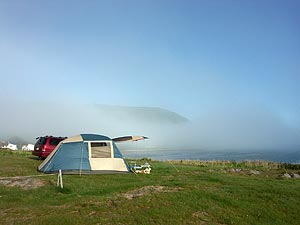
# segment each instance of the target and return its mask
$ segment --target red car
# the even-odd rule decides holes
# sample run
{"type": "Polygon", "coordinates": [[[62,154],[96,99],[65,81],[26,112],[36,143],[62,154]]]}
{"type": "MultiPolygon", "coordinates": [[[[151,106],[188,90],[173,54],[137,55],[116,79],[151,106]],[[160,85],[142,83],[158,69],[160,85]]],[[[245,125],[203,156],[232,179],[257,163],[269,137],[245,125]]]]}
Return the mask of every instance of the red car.
{"type": "Polygon", "coordinates": [[[68,137],[60,137],[48,136],[44,136],[42,137],[38,137],[36,138],[37,140],[36,144],[34,145],[34,149],[32,153],[32,154],[37,156],[41,159],[45,159],[55,148],[61,141],[67,138],[68,137]]]}

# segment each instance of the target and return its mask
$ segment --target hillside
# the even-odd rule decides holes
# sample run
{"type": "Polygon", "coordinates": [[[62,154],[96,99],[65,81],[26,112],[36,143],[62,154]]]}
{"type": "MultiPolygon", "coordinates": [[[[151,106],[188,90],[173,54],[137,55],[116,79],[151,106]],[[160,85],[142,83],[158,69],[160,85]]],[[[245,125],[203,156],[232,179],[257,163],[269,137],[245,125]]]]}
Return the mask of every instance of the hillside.
{"type": "MultiPolygon", "coordinates": [[[[35,142],[35,137],[43,135],[65,136],[69,136],[81,133],[99,133],[114,136],[136,133],[148,134],[150,129],[160,130],[162,126],[176,125],[186,123],[188,119],[174,112],[165,109],[154,107],[140,107],[118,106],[114,106],[94,104],[76,104],[62,102],[50,104],[41,103],[38,108],[33,107],[26,111],[26,115],[29,115],[25,119],[17,114],[8,115],[0,118],[0,122],[2,126],[0,130],[0,140],[7,142],[8,141],[18,144],[27,144],[27,141],[20,140],[20,138],[13,138],[8,140],[10,136],[17,136],[30,141],[31,143],[35,142]],[[9,122],[11,120],[15,122],[13,124],[9,122]]],[[[17,111],[18,108],[25,108],[25,105],[18,105],[11,111],[17,111]]]]}
{"type": "Polygon", "coordinates": [[[299,224],[299,198],[300,172],[299,167],[294,168],[282,167],[278,164],[267,162],[245,162],[213,161],[209,162],[189,161],[160,162],[149,159],[137,160],[128,160],[129,164],[135,162],[139,165],[146,162],[150,163],[152,167],[151,174],[116,174],[78,175],[63,175],[64,190],[56,187],[57,177],[38,173],[35,168],[42,162],[27,152],[20,152],[0,151],[0,165],[1,169],[0,174],[0,224],[120,224],[224,224],[246,224],[299,224]],[[288,174],[293,174],[291,178],[288,174]]]}
{"type": "Polygon", "coordinates": [[[122,106],[97,105],[95,107],[99,114],[104,115],[109,118],[113,119],[131,121],[136,121],[152,123],[161,124],[173,124],[184,123],[188,121],[188,119],[182,116],[175,112],[170,111],[162,108],[156,107],[142,107],[122,106]]]}

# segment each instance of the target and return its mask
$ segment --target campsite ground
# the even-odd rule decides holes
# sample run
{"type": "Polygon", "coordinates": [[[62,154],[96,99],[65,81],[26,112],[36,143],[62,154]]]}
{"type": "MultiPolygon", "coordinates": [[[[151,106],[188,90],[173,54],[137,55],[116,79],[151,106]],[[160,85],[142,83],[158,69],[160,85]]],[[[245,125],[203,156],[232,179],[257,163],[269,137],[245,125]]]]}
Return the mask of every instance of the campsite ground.
{"type": "Polygon", "coordinates": [[[221,162],[160,162],[146,160],[152,165],[152,171],[150,175],[140,174],[118,175],[63,175],[64,189],[56,188],[57,176],[43,176],[19,177],[31,175],[42,175],[35,170],[41,162],[26,152],[20,152],[0,151],[0,184],[0,224],[299,224],[300,201],[300,179],[282,177],[283,173],[299,174],[299,167],[292,168],[274,163],[258,162],[253,163],[221,162]],[[18,178],[10,179],[17,176],[18,178]]]}

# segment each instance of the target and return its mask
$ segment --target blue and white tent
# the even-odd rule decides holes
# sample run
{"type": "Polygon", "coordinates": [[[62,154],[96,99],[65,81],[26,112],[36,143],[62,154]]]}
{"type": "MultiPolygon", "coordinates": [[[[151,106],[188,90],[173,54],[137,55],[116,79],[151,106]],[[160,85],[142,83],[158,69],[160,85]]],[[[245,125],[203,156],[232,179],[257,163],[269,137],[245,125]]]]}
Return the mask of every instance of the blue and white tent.
{"type": "Polygon", "coordinates": [[[129,168],[122,155],[116,145],[114,140],[105,136],[94,134],[82,134],[65,139],[59,144],[37,169],[41,172],[48,173],[57,173],[60,169],[63,173],[74,174],[101,173],[129,173],[129,168]]]}

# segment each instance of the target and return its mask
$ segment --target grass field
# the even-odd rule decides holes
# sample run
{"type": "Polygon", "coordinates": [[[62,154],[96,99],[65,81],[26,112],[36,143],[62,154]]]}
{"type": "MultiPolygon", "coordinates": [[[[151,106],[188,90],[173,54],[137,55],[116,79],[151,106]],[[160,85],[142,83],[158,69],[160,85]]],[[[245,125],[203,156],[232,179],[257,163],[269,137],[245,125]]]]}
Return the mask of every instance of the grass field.
{"type": "MultiPolygon", "coordinates": [[[[286,169],[278,164],[271,163],[233,162],[209,162],[189,161],[161,162],[145,159],[138,162],[139,163],[147,161],[152,165],[151,175],[140,174],[88,175],[63,175],[64,189],[56,188],[57,176],[38,176],[32,178],[43,182],[43,186],[35,189],[26,189],[0,184],[0,224],[220,224],[299,224],[300,203],[300,179],[284,179],[279,176],[285,172],[300,173],[299,168],[286,169]]],[[[34,175],[42,175],[35,170],[41,162],[28,153],[20,152],[11,152],[0,150],[0,177],[8,177],[34,175]]]]}

